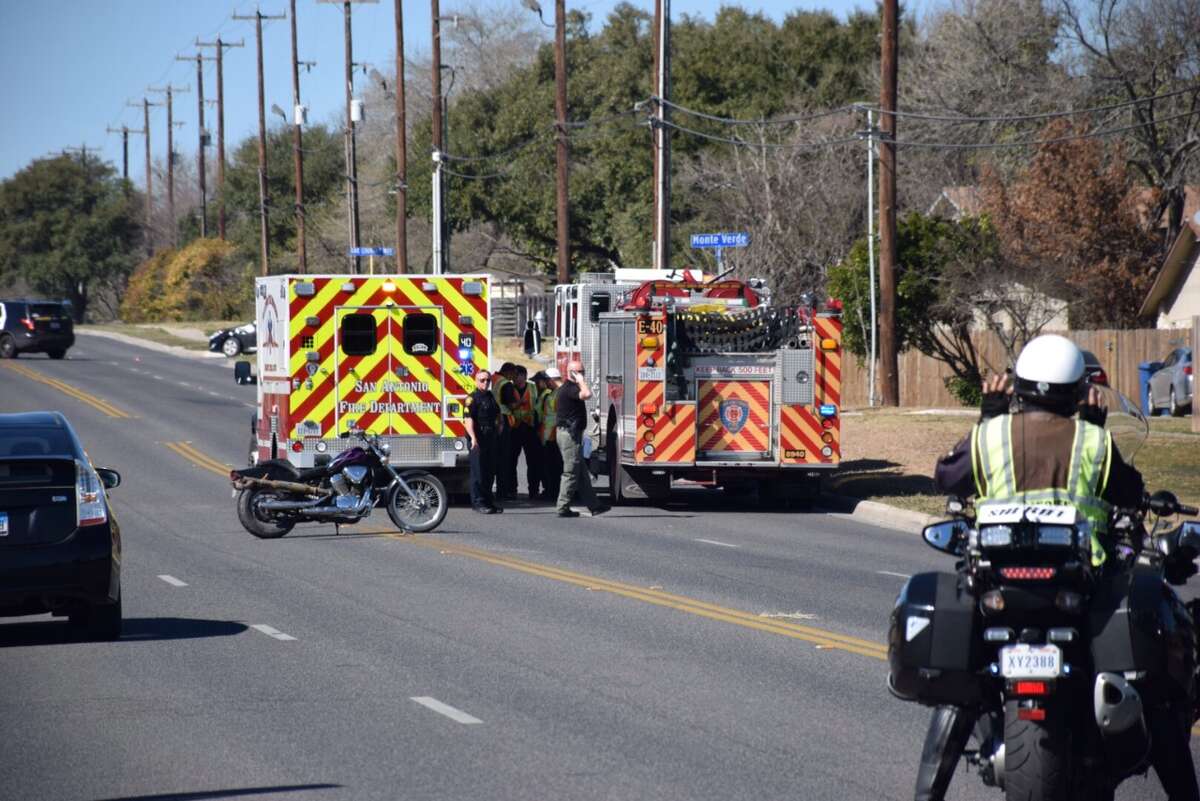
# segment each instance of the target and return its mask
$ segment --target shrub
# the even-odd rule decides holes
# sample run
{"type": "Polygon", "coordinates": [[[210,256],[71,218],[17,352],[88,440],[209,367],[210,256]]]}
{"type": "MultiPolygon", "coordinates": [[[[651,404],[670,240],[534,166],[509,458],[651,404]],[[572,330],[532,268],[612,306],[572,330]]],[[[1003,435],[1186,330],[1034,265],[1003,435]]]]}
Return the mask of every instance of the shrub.
{"type": "Polygon", "coordinates": [[[121,319],[127,322],[151,322],[232,319],[248,316],[253,311],[253,266],[241,256],[234,245],[214,239],[198,239],[179,250],[164,250],[139,265],[130,279],[120,307],[121,319]]]}

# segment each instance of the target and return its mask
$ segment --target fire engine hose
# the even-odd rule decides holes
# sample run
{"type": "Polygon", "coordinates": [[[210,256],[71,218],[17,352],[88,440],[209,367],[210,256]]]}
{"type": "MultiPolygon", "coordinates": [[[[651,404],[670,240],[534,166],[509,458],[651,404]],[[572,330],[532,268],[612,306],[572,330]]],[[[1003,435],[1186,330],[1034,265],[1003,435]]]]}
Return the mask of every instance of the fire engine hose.
{"type": "Polygon", "coordinates": [[[295,482],[279,481],[249,477],[240,477],[233,481],[234,488],[239,490],[255,488],[265,488],[276,489],[293,493],[321,497],[327,493],[314,486],[295,482]]]}
{"type": "Polygon", "coordinates": [[[799,335],[800,323],[796,308],[787,307],[755,309],[744,312],[726,313],[679,313],[676,319],[687,342],[686,349],[695,352],[748,352],[772,350],[795,342],[799,335]]]}

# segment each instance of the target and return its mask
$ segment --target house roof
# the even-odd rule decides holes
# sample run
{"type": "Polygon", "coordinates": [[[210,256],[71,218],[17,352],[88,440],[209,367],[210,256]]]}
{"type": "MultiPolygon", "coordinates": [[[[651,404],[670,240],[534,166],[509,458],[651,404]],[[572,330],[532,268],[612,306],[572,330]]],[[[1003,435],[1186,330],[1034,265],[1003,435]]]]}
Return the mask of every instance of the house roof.
{"type": "Polygon", "coordinates": [[[932,205],[929,214],[934,215],[939,214],[944,207],[949,206],[950,216],[954,219],[978,216],[985,210],[981,193],[977,186],[950,186],[943,188],[939,196],[932,205]]]}
{"type": "Polygon", "coordinates": [[[1200,224],[1193,214],[1186,217],[1186,223],[1168,252],[1163,264],[1148,293],[1139,312],[1139,316],[1148,317],[1157,315],[1160,304],[1177,290],[1179,286],[1187,277],[1193,263],[1193,258],[1200,236],[1200,224]]]}

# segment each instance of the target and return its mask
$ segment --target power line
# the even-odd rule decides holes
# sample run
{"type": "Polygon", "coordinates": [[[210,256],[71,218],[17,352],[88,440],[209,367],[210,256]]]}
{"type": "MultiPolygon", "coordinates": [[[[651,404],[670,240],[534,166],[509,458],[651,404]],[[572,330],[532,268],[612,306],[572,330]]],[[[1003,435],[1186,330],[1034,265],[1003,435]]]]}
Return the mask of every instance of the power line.
{"type": "Polygon", "coordinates": [[[818,149],[859,142],[861,138],[856,135],[843,138],[815,142],[795,143],[761,142],[752,142],[742,139],[734,139],[710,134],[683,126],[671,121],[659,121],[655,119],[653,124],[659,124],[686,134],[711,141],[749,148],[793,149],[795,150],[818,149]]]}
{"type": "Polygon", "coordinates": [[[720,116],[688,108],[671,101],[652,96],[651,101],[660,103],[670,108],[690,116],[731,125],[787,125],[821,119],[853,111],[857,108],[851,104],[821,111],[771,118],[743,119],[720,116]]]}

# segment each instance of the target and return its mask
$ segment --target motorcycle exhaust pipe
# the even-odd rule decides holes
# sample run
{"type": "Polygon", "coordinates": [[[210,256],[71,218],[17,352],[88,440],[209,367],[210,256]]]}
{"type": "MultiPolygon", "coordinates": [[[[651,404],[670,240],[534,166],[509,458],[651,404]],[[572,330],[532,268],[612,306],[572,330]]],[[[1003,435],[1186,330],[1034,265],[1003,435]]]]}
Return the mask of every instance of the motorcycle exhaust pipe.
{"type": "MultiPolygon", "coordinates": [[[[293,511],[311,511],[319,507],[322,499],[318,499],[310,501],[294,501],[266,500],[262,501],[258,504],[259,508],[268,511],[282,512],[293,511]]],[[[337,507],[322,507],[332,509],[337,507]]]]}
{"type": "Polygon", "coordinates": [[[1114,761],[1119,773],[1128,774],[1138,769],[1148,760],[1151,743],[1151,739],[1146,725],[1142,700],[1137,690],[1120,673],[1102,672],[1097,675],[1094,685],[1093,696],[1095,721],[1104,738],[1106,754],[1114,761]]]}

